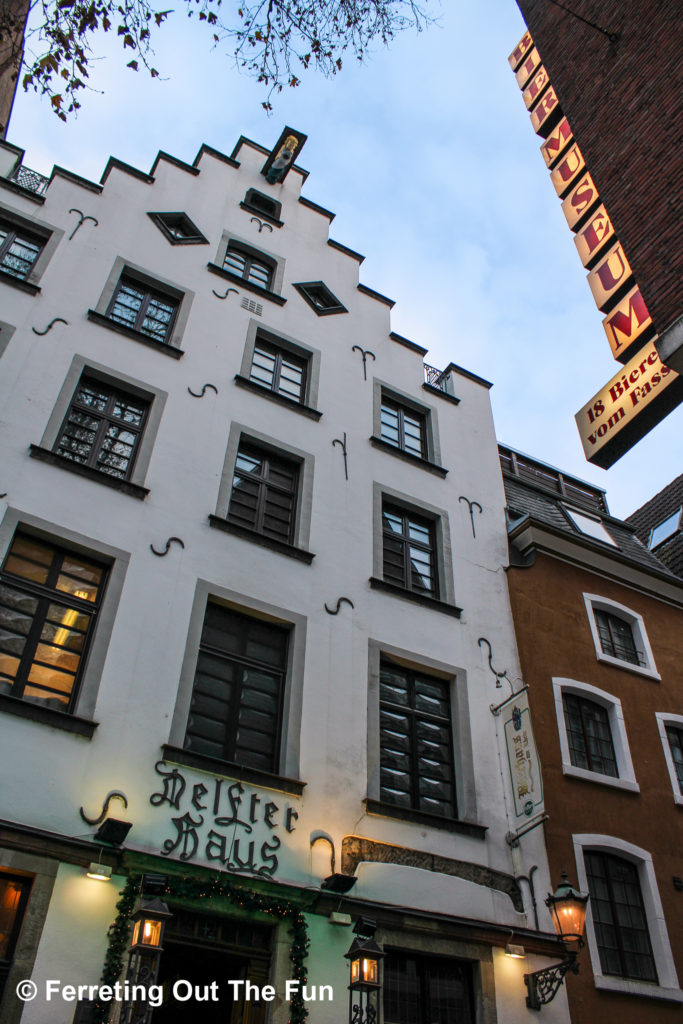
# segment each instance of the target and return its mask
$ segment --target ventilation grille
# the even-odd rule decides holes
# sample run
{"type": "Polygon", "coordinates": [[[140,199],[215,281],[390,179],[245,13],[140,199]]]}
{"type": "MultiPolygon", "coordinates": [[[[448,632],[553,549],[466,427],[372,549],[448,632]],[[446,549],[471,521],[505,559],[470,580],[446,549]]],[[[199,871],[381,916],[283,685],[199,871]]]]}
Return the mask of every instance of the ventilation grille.
{"type": "Polygon", "coordinates": [[[241,307],[261,317],[263,309],[262,304],[258,303],[255,301],[247,298],[243,298],[241,302],[241,307]]]}

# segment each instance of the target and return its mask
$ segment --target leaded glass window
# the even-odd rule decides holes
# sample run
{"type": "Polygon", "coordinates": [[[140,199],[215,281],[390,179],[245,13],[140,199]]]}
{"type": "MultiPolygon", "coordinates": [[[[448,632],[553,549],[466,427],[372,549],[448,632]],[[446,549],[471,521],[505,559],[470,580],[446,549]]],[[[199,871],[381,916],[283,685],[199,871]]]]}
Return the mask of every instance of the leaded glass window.
{"type": "Polygon", "coordinates": [[[427,458],[425,431],[426,422],[424,415],[387,398],[383,396],[381,404],[381,438],[389,444],[417,457],[427,458]]]}
{"type": "Polygon", "coordinates": [[[27,279],[44,245],[44,240],[21,228],[16,227],[6,221],[0,221],[0,272],[4,273],[23,280],[27,279]]]}
{"type": "Polygon", "coordinates": [[[185,743],[187,749],[216,758],[268,771],[278,771],[282,705],[288,646],[288,629],[209,602],[205,614],[185,743]]]}
{"type": "Polygon", "coordinates": [[[282,396],[302,404],[305,397],[306,373],[306,360],[276,346],[257,339],[254,349],[250,377],[252,381],[282,396]]]}
{"type": "Polygon", "coordinates": [[[633,862],[608,853],[586,851],[584,855],[590,896],[590,904],[602,971],[606,974],[645,981],[657,982],[658,978],[652,950],[637,867],[633,862]]]}
{"type": "Polygon", "coordinates": [[[148,336],[157,341],[167,343],[170,339],[179,304],[176,298],[147,287],[136,280],[123,276],[119,282],[107,312],[107,316],[114,321],[148,336]]]}
{"type": "Polygon", "coordinates": [[[54,449],[57,454],[120,479],[129,479],[146,418],[148,403],[99,381],[85,377],[80,382],[58,436],[54,449]]]}
{"type": "Polygon", "coordinates": [[[76,692],[88,643],[92,634],[106,579],[106,568],[86,558],[31,536],[18,533],[13,541],[0,574],[0,692],[64,711],[71,709],[76,692]]]}
{"type": "Polygon", "coordinates": [[[240,445],[236,460],[228,516],[230,521],[285,543],[291,543],[294,535],[298,470],[296,463],[250,445],[240,445]]]}
{"type": "Polygon", "coordinates": [[[563,696],[564,714],[571,762],[574,766],[618,778],[618,771],[607,710],[601,705],[593,701],[566,692],[563,696]]]}
{"type": "Polygon", "coordinates": [[[380,671],[380,799],[396,806],[454,818],[457,814],[453,758],[453,748],[449,682],[407,669],[383,660],[380,671]]]}
{"type": "Polygon", "coordinates": [[[606,611],[595,609],[595,617],[602,650],[606,654],[633,664],[643,665],[644,661],[640,652],[636,651],[632,626],[628,621],[606,611]]]}
{"type": "Polygon", "coordinates": [[[438,583],[435,554],[434,524],[430,521],[397,508],[385,504],[383,508],[383,571],[385,581],[426,596],[438,597],[438,583]]]}

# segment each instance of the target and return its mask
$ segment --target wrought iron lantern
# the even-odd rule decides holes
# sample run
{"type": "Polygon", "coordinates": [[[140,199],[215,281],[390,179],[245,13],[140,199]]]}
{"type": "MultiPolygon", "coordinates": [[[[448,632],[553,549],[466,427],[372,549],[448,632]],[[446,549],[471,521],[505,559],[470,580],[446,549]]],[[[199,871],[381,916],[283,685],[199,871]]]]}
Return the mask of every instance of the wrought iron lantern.
{"type": "Polygon", "coordinates": [[[524,975],[527,992],[526,1004],[530,1009],[538,1010],[553,999],[562,983],[565,975],[570,971],[574,973],[579,973],[578,953],[583,944],[583,935],[589,895],[580,893],[569,881],[563,870],[560,884],[555,892],[546,896],[545,904],[549,909],[558,938],[564,943],[567,950],[567,956],[564,961],[533,973],[524,975]]]}
{"type": "Polygon", "coordinates": [[[344,958],[349,959],[349,1020],[350,1024],[374,1024],[379,1020],[378,1007],[379,995],[381,991],[380,970],[381,961],[386,955],[375,939],[376,921],[366,917],[360,917],[353,929],[356,936],[344,958]]]}
{"type": "Polygon", "coordinates": [[[158,972],[160,959],[163,949],[162,943],[166,922],[172,915],[165,903],[157,898],[150,901],[141,901],[139,908],[133,916],[133,927],[126,980],[128,990],[133,994],[133,998],[124,1004],[119,1024],[148,1024],[152,1010],[148,1001],[149,987],[155,983],[158,972]]]}

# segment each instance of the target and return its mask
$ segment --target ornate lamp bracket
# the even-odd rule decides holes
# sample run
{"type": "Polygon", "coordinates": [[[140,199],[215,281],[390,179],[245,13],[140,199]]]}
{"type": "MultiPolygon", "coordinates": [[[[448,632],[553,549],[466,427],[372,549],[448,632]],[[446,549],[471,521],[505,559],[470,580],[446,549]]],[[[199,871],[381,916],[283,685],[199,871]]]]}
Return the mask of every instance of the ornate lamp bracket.
{"type": "Polygon", "coordinates": [[[566,974],[570,971],[576,974],[580,971],[576,952],[568,952],[566,960],[536,972],[524,975],[524,980],[527,990],[526,1006],[539,1012],[542,1006],[552,1001],[563,981],[566,974]]]}

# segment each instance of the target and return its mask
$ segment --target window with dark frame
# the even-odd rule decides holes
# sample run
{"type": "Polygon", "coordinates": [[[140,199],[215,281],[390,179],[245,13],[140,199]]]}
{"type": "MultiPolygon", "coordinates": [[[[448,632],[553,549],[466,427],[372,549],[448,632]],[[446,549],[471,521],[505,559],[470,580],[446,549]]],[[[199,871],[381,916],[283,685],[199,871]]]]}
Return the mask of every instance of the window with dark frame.
{"type": "Polygon", "coordinates": [[[53,450],[57,454],[120,479],[130,478],[150,403],[89,377],[82,377],[59,433],[53,450]]]}
{"type": "Polygon", "coordinates": [[[207,239],[188,216],[183,212],[156,212],[147,214],[173,244],[208,243],[207,239]]]}
{"type": "Polygon", "coordinates": [[[261,214],[264,214],[274,220],[279,220],[281,213],[281,203],[273,198],[262,193],[254,189],[250,188],[246,193],[243,201],[245,205],[252,208],[261,214]]]}
{"type": "Polygon", "coordinates": [[[594,609],[594,614],[601,646],[603,653],[632,664],[643,666],[645,662],[640,651],[636,650],[632,626],[630,622],[611,613],[598,609],[594,609]]]}
{"type": "Polygon", "coordinates": [[[385,581],[416,593],[432,597],[438,597],[438,580],[435,553],[435,531],[433,522],[391,505],[385,503],[382,510],[383,532],[383,573],[385,581]]]}
{"type": "Polygon", "coordinates": [[[633,862],[611,854],[585,850],[584,857],[590,896],[590,904],[602,970],[604,974],[657,983],[658,978],[649,933],[637,868],[633,862]]]}
{"type": "Polygon", "coordinates": [[[4,987],[13,958],[32,884],[32,878],[16,875],[0,870],[0,1000],[2,999],[4,987]]]}
{"type": "Polygon", "coordinates": [[[106,313],[108,318],[129,328],[139,332],[159,342],[169,343],[179,306],[179,300],[172,296],[153,289],[130,277],[123,275],[120,279],[106,313]]]}
{"type": "Polygon", "coordinates": [[[672,724],[666,724],[665,729],[667,737],[680,792],[683,796],[683,728],[672,724]]]}
{"type": "Polygon", "coordinates": [[[322,281],[317,282],[299,283],[294,284],[295,288],[318,315],[324,315],[349,312],[346,308],[322,281]]]}
{"type": "Polygon", "coordinates": [[[399,449],[420,458],[427,458],[426,431],[426,419],[425,415],[395,401],[384,394],[381,401],[381,439],[399,449]]]}
{"type": "Polygon", "coordinates": [[[0,272],[22,280],[27,279],[45,244],[45,239],[7,221],[0,220],[0,272]]]}
{"type": "Polygon", "coordinates": [[[577,767],[612,777],[619,776],[611,732],[608,713],[605,707],[591,700],[569,693],[563,693],[563,704],[571,764],[577,767]]]}
{"type": "Polygon", "coordinates": [[[208,602],[201,637],[190,712],[184,746],[188,750],[222,760],[271,772],[278,772],[281,724],[289,635],[289,628],[242,614],[214,603],[208,602]]]}
{"type": "Polygon", "coordinates": [[[61,711],[73,710],[87,650],[101,603],[107,576],[106,567],[71,551],[18,531],[13,540],[0,574],[0,692],[61,711]]]}
{"type": "Polygon", "coordinates": [[[250,374],[250,379],[277,394],[301,404],[305,401],[307,377],[307,363],[305,359],[257,337],[254,349],[250,374]]]}
{"type": "Polygon", "coordinates": [[[475,1024],[476,1017],[473,991],[472,962],[443,957],[430,957],[389,950],[383,964],[383,1024],[475,1024]]]}
{"type": "Polygon", "coordinates": [[[293,543],[294,535],[299,468],[297,463],[245,442],[239,446],[235,466],[228,515],[229,521],[284,543],[293,543]]]}
{"type": "Polygon", "coordinates": [[[457,817],[450,693],[450,682],[382,660],[380,668],[380,800],[400,807],[451,818],[457,817]]]}
{"type": "Polygon", "coordinates": [[[256,286],[270,291],[274,274],[274,269],[272,263],[231,242],[228,246],[222,268],[229,271],[256,286]]]}

